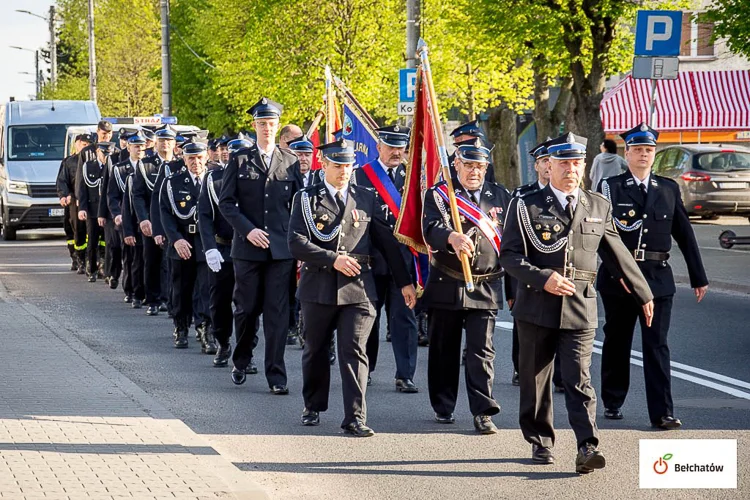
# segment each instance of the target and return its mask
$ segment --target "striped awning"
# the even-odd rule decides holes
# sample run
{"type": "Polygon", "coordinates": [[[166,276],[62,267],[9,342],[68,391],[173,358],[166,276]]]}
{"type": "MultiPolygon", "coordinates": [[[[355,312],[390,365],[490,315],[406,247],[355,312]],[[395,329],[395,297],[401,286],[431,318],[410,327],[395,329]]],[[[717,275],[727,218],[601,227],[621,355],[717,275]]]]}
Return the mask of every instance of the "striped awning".
{"type": "MultiPolygon", "coordinates": [[[[726,71],[692,71],[681,72],[676,80],[656,80],[655,115],[654,128],[661,131],[734,130],[750,130],[750,71],[744,70],[726,71]]],[[[605,93],[600,106],[600,112],[604,131],[610,133],[626,131],[649,119],[651,88],[651,80],[634,79],[629,75],[616,86],[605,93]]]]}

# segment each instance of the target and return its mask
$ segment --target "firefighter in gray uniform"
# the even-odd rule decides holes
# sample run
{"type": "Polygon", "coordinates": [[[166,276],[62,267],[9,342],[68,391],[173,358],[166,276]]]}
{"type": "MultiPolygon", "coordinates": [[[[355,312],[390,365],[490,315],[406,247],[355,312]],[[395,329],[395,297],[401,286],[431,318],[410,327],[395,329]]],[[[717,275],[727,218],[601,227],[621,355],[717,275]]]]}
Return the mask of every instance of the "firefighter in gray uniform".
{"type": "Polygon", "coordinates": [[[410,274],[402,257],[399,245],[387,223],[375,193],[361,187],[349,185],[355,159],[353,144],[344,139],[320,147],[325,180],[295,195],[288,236],[288,244],[293,257],[303,262],[298,292],[305,328],[305,341],[302,361],[304,409],[302,419],[303,425],[319,425],[319,412],[327,411],[330,381],[328,349],[333,331],[336,330],[345,415],[341,425],[345,433],[358,437],[368,437],[375,434],[366,424],[366,410],[365,395],[369,370],[366,345],[375,316],[376,289],[370,264],[375,247],[384,255],[396,283],[401,289],[407,307],[413,308],[416,302],[416,294],[410,274]]]}
{"type": "Polygon", "coordinates": [[[598,325],[596,281],[597,254],[609,260],[627,283],[649,323],[653,314],[653,298],[646,281],[614,228],[610,203],[604,196],[580,188],[585,169],[585,139],[569,134],[560,143],[549,147],[551,162],[551,182],[543,189],[513,199],[507,214],[500,258],[503,268],[520,282],[512,313],[519,329],[520,426],[526,441],[532,444],[532,461],[544,464],[554,463],[553,448],[555,440],[552,403],[552,366],[555,355],[559,356],[569,421],[577,440],[576,472],[587,473],[605,466],[605,458],[598,449],[598,430],[596,424],[596,396],[590,380],[590,367],[595,331],[598,325]]]}
{"type": "MultiPolygon", "coordinates": [[[[167,257],[172,260],[171,284],[174,295],[173,323],[175,328],[174,335],[174,347],[179,348],[188,348],[188,331],[193,313],[193,291],[196,284],[198,274],[206,265],[197,226],[197,204],[208,155],[205,143],[185,143],[183,150],[185,166],[164,179],[159,195],[161,218],[161,224],[168,240],[167,257]]],[[[215,341],[211,332],[206,330],[201,332],[202,353],[216,354],[215,341]]]]}
{"type": "Polygon", "coordinates": [[[502,269],[499,262],[500,241],[505,214],[511,198],[506,188],[485,180],[486,170],[489,164],[490,150],[478,138],[463,142],[457,149],[454,164],[458,174],[451,184],[457,199],[464,235],[455,231],[450,215],[448,185],[444,180],[426,192],[424,204],[423,233],[431,252],[430,270],[422,300],[428,309],[429,357],[428,364],[428,381],[430,398],[437,423],[453,423],[459,383],[462,331],[465,326],[467,351],[465,369],[467,393],[476,431],[481,434],[493,434],[498,431],[490,417],[500,412],[500,406],[492,396],[494,351],[493,340],[497,310],[502,307],[502,269]],[[459,251],[464,251],[469,255],[475,289],[471,293],[466,290],[460,260],[456,257],[459,251]]]}
{"type": "Polygon", "coordinates": [[[620,282],[621,274],[605,259],[598,275],[597,288],[601,294],[605,311],[604,340],[602,351],[602,399],[605,408],[604,417],[610,419],[623,419],[621,408],[627,395],[630,378],[630,354],[636,320],[640,320],[647,404],[651,426],[667,430],[676,429],[682,426],[680,420],[674,417],[671,390],[670,354],[667,342],[675,286],[671,268],[668,263],[673,238],[678,244],[686,263],[692,287],[699,303],[707,291],[708,283],[697,242],[681,197],[678,185],[671,179],[653,174],[651,170],[654,160],[658,132],[644,123],[623,134],[626,145],[626,157],[629,168],[628,172],[602,180],[598,189],[612,202],[614,222],[621,238],[643,273],[655,297],[654,318],[652,325],[646,325],[637,303],[627,289],[620,282]]]}

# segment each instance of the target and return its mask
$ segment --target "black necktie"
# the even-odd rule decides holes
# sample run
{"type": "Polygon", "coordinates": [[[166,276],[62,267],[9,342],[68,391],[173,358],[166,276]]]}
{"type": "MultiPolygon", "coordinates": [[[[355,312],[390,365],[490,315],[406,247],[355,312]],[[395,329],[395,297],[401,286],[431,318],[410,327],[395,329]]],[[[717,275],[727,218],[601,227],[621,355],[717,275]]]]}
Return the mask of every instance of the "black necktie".
{"type": "Polygon", "coordinates": [[[201,181],[200,177],[196,176],[195,181],[195,185],[198,189],[199,188],[201,187],[201,181]]]}
{"type": "Polygon", "coordinates": [[[567,195],[566,197],[567,205],[565,209],[567,214],[572,221],[574,214],[573,201],[575,200],[575,196],[571,195],[567,195]]]}
{"type": "Polygon", "coordinates": [[[389,177],[394,184],[395,186],[395,169],[393,168],[388,168],[387,171],[389,177]]]}
{"type": "Polygon", "coordinates": [[[343,198],[343,197],[340,191],[337,191],[335,197],[336,202],[340,213],[343,214],[345,210],[345,204],[343,198]]]}
{"type": "Polygon", "coordinates": [[[644,183],[640,183],[642,184],[639,184],[639,188],[644,201],[648,198],[647,197],[648,192],[646,187],[644,183]]]}
{"type": "Polygon", "coordinates": [[[470,193],[470,198],[471,202],[478,206],[479,204],[478,200],[475,193],[470,193]]]}

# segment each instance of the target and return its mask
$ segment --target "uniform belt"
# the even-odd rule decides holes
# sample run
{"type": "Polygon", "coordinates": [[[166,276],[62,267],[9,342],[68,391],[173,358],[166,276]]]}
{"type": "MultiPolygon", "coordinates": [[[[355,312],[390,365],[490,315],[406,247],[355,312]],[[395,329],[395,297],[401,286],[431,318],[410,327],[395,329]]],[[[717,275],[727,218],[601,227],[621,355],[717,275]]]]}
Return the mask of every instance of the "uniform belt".
{"type": "Polygon", "coordinates": [[[634,250],[633,253],[635,260],[640,262],[648,260],[655,261],[667,261],[670,256],[668,252],[656,252],[641,250],[634,250]]]}
{"type": "Polygon", "coordinates": [[[187,227],[188,233],[191,234],[196,234],[197,232],[197,224],[189,224],[187,227]]]}
{"type": "Polygon", "coordinates": [[[364,264],[369,265],[371,262],[371,257],[370,255],[366,255],[354,254],[342,251],[338,251],[340,252],[336,252],[340,255],[345,255],[356,260],[359,264],[364,264]]]}
{"type": "Polygon", "coordinates": [[[232,242],[232,240],[228,240],[217,235],[215,237],[215,241],[220,244],[227,246],[231,246],[232,242]]]}
{"type": "Polygon", "coordinates": [[[596,271],[590,271],[580,270],[574,267],[568,267],[564,269],[562,268],[549,268],[559,273],[564,277],[573,281],[586,281],[593,285],[596,281],[597,273],[596,271]]]}
{"type": "MultiPolygon", "coordinates": [[[[464,275],[450,268],[439,263],[434,259],[430,259],[430,265],[436,268],[444,274],[452,278],[460,281],[464,281],[464,275]]],[[[499,280],[505,274],[503,270],[498,272],[486,274],[472,274],[472,281],[476,284],[487,281],[499,280]]]]}

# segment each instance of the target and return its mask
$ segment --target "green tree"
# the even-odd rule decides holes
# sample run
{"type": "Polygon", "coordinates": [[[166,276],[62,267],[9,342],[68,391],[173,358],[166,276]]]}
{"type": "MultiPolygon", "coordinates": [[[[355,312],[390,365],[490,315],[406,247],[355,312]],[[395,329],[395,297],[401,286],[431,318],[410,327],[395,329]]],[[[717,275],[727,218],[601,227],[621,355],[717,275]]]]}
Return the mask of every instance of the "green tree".
{"type": "Polygon", "coordinates": [[[702,15],[698,18],[703,22],[714,22],[714,30],[713,34],[714,38],[726,38],[729,49],[734,53],[743,55],[750,59],[750,3],[746,0],[714,0],[711,7],[702,15]]]}

